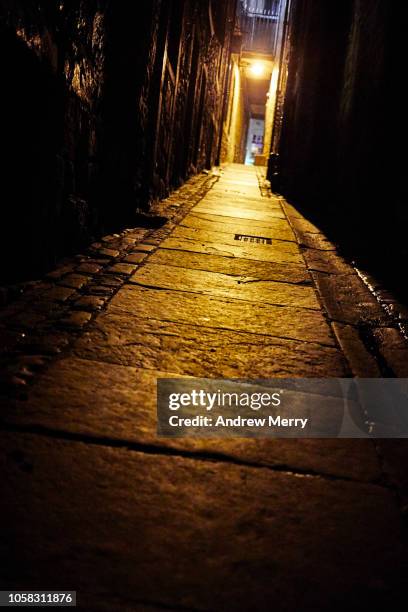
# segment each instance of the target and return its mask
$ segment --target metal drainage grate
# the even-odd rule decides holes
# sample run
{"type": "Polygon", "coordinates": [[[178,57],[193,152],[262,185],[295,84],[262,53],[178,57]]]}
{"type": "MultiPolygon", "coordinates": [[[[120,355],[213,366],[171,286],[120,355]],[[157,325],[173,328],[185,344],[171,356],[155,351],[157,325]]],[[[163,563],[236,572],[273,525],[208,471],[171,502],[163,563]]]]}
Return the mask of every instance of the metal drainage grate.
{"type": "Polygon", "coordinates": [[[235,234],[235,240],[238,240],[244,242],[260,244],[268,244],[268,245],[272,244],[272,239],[270,238],[259,236],[255,236],[240,234],[235,234]]]}

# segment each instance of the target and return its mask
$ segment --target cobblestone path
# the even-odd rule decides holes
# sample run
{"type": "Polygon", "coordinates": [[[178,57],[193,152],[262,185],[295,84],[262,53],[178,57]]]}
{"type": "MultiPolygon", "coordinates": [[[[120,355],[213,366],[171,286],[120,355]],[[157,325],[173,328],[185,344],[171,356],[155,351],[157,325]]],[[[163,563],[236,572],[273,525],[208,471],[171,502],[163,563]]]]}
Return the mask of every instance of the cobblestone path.
{"type": "Polygon", "coordinates": [[[365,440],[202,440],[157,438],[155,383],[160,376],[243,377],[278,377],[407,376],[408,361],[405,340],[391,315],[321,232],[281,198],[268,192],[261,170],[231,164],[220,173],[198,176],[156,208],[170,219],[161,229],[135,229],[101,239],[87,253],[68,260],[41,281],[27,285],[21,294],[12,295],[0,313],[4,371],[1,425],[3,579],[7,589],[77,589],[79,603],[87,610],[345,610],[353,602],[390,609],[402,586],[407,559],[404,522],[407,484],[400,465],[407,453],[403,443],[365,440]]]}

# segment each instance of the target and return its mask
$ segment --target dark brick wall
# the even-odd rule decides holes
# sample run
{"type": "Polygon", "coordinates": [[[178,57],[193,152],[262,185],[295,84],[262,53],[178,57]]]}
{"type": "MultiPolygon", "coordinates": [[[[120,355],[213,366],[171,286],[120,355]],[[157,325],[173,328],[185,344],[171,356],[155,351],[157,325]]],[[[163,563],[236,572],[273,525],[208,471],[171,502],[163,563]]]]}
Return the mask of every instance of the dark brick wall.
{"type": "Polygon", "coordinates": [[[311,213],[331,230],[333,237],[355,254],[372,261],[376,258],[392,263],[406,256],[405,233],[407,216],[405,176],[406,172],[400,154],[407,122],[402,93],[402,80],[405,73],[405,61],[403,25],[406,21],[407,8],[403,3],[384,0],[344,0],[337,2],[322,0],[295,0],[291,17],[289,75],[284,108],[284,120],[280,145],[281,163],[280,187],[284,194],[307,207],[311,213]]]}
{"type": "Polygon", "coordinates": [[[224,91],[235,2],[231,0],[220,5],[210,0],[144,0],[128,3],[105,0],[76,0],[53,2],[46,0],[0,0],[1,70],[5,96],[5,111],[2,118],[7,163],[3,169],[5,178],[0,185],[3,222],[8,234],[2,243],[1,256],[12,263],[3,267],[2,280],[30,277],[48,268],[63,254],[74,251],[101,233],[136,223],[136,213],[148,210],[151,203],[182,183],[190,175],[214,164],[217,158],[224,91]]]}

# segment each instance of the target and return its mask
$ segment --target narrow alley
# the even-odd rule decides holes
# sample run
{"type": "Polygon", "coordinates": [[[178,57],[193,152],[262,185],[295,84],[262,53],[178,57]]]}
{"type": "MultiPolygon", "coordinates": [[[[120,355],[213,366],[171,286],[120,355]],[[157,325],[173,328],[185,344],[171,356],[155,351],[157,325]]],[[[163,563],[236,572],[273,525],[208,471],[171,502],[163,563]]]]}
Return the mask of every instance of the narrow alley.
{"type": "Polygon", "coordinates": [[[0,286],[0,463],[1,467],[0,606],[22,605],[25,595],[75,592],[74,600],[46,605],[71,605],[87,611],[296,612],[405,610],[407,572],[408,452],[405,412],[408,374],[408,296],[405,284],[406,185],[403,163],[392,152],[400,135],[401,99],[388,89],[389,79],[402,63],[400,31],[404,10],[390,11],[385,0],[348,0],[335,7],[326,0],[154,0],[125,7],[107,0],[64,2],[0,0],[1,60],[5,84],[4,147],[8,154],[0,189],[4,207],[0,286]],[[356,399],[361,435],[298,435],[295,429],[272,435],[202,435],[199,427],[172,437],[160,429],[159,381],[226,381],[264,385],[288,379],[304,405],[309,401],[300,384],[307,381],[324,414],[333,410],[330,382],[400,380],[399,395],[386,418],[401,415],[405,429],[385,429],[387,436],[376,435],[375,421],[356,399]],[[313,389],[322,378],[328,395],[313,389]]]}

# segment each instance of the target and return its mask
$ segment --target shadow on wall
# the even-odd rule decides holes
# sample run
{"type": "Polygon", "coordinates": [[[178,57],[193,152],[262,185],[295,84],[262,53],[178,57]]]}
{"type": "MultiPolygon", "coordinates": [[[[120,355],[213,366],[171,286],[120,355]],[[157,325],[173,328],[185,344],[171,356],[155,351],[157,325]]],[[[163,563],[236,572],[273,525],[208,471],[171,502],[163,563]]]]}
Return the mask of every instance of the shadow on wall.
{"type": "Polygon", "coordinates": [[[5,155],[2,172],[1,191],[3,232],[1,242],[2,280],[7,281],[15,276],[16,271],[28,276],[34,264],[45,268],[49,263],[47,253],[55,252],[56,245],[52,244],[54,224],[56,220],[55,197],[57,190],[56,179],[58,172],[56,166],[56,154],[60,145],[62,118],[62,89],[56,80],[24,43],[16,37],[15,33],[2,28],[0,43],[1,70],[3,91],[2,146],[5,155]]]}

